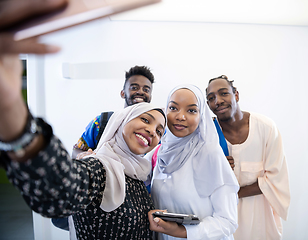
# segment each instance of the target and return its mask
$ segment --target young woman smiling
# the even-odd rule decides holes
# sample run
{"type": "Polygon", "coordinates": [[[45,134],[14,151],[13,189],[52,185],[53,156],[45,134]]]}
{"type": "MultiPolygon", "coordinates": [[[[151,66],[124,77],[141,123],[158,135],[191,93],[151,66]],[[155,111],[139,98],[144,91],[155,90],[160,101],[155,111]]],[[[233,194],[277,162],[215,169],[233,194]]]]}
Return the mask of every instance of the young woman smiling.
{"type": "MultiPolygon", "coordinates": [[[[153,171],[151,195],[155,205],[158,209],[149,212],[151,230],[156,231],[158,239],[173,239],[184,238],[193,240],[198,239],[233,239],[232,235],[237,227],[237,193],[239,186],[230,166],[219,144],[218,136],[208,107],[200,89],[192,85],[180,85],[170,92],[167,102],[167,130],[161,141],[161,145],[157,153],[157,163],[153,171]],[[201,221],[198,225],[178,225],[177,223],[164,221],[159,218],[153,218],[152,213],[156,211],[165,211],[176,213],[191,214],[197,215],[201,221]]],[[[156,150],[154,150],[145,157],[150,159],[156,150]]]]}
{"type": "Polygon", "coordinates": [[[152,239],[147,212],[155,208],[144,184],[152,166],[143,156],[154,148],[160,141],[167,120],[162,110],[155,108],[148,103],[140,103],[114,113],[107,125],[96,150],[90,155],[80,160],[72,160],[59,139],[53,135],[51,127],[41,119],[34,119],[28,112],[28,121],[32,124],[26,124],[26,128],[32,125],[33,121],[46,133],[38,132],[38,136],[43,143],[41,147],[38,141],[33,141],[25,147],[24,157],[20,158],[15,152],[1,152],[1,159],[5,166],[9,179],[21,192],[28,205],[35,211],[46,217],[62,217],[72,215],[76,232],[78,239],[152,239]],[[31,158],[27,156],[31,153],[31,158]],[[32,149],[36,149],[33,153],[32,149]]]}

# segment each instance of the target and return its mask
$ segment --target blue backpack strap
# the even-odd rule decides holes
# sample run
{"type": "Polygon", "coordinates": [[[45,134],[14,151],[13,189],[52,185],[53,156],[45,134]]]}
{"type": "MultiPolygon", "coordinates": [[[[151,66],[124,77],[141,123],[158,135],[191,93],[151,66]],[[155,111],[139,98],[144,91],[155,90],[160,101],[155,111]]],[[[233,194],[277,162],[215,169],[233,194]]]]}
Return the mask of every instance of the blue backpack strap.
{"type": "Polygon", "coordinates": [[[227,143],[220,126],[216,118],[213,118],[214,123],[218,134],[219,136],[219,141],[221,148],[222,148],[225,155],[225,156],[229,156],[229,153],[227,143]]]}

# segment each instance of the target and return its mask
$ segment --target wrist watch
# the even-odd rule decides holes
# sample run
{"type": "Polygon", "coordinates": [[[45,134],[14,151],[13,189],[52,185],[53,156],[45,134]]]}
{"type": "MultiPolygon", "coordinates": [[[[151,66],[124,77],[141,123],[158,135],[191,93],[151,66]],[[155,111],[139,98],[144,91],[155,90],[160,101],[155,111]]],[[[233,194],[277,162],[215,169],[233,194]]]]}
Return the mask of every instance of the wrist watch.
{"type": "Polygon", "coordinates": [[[0,140],[0,150],[2,151],[9,152],[13,152],[15,153],[17,157],[23,157],[25,153],[25,147],[29,145],[38,134],[42,133],[42,129],[40,125],[39,127],[38,120],[40,119],[34,119],[30,113],[29,111],[29,113],[26,126],[22,134],[18,139],[8,142],[4,142],[0,140]]]}

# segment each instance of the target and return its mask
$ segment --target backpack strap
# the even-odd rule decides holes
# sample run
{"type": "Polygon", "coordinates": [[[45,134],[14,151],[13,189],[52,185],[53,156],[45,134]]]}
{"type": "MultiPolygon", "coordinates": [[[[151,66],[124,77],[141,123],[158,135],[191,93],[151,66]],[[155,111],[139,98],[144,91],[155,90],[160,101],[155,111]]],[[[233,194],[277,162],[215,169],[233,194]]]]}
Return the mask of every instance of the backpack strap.
{"type": "Polygon", "coordinates": [[[225,156],[229,156],[229,153],[227,143],[220,126],[216,118],[214,116],[213,120],[219,137],[219,141],[221,148],[222,148],[225,155],[225,156]]]}
{"type": "Polygon", "coordinates": [[[114,112],[110,111],[112,112],[102,112],[100,117],[99,130],[98,135],[96,137],[97,142],[95,148],[96,148],[99,141],[101,137],[101,135],[102,135],[109,120],[111,116],[114,112]]]}

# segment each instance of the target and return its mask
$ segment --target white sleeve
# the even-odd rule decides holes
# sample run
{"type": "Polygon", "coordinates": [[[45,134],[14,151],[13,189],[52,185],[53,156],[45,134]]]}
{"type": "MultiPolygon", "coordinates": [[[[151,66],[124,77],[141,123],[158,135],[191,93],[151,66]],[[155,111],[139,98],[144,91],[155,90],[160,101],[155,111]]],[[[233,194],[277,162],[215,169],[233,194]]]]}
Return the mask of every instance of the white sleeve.
{"type": "Polygon", "coordinates": [[[206,217],[197,225],[185,225],[187,232],[187,240],[196,240],[200,239],[204,240],[211,239],[211,240],[220,239],[227,237],[233,234],[238,227],[237,220],[237,204],[238,202],[237,193],[234,192],[234,186],[230,186],[224,185],[213,192],[213,193],[210,197],[212,203],[213,209],[213,215],[206,217]]]}
{"type": "Polygon", "coordinates": [[[286,159],[283,148],[282,138],[276,126],[273,125],[268,137],[266,147],[265,159],[264,168],[264,176],[258,178],[258,183],[261,190],[263,194],[269,202],[274,210],[282,219],[287,220],[289,206],[290,204],[290,193],[288,171],[286,159]]]}

